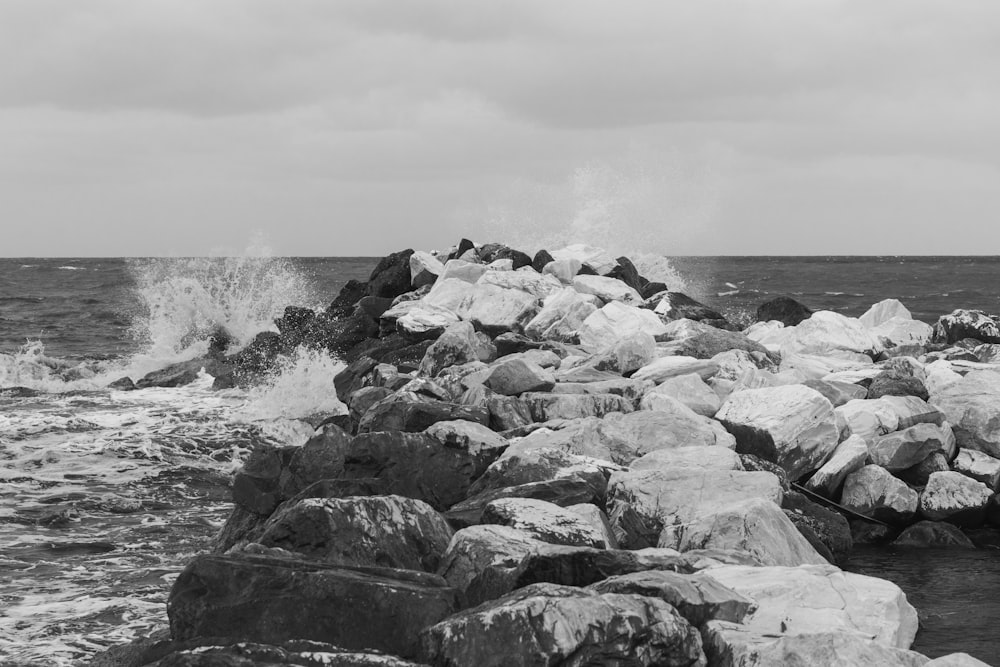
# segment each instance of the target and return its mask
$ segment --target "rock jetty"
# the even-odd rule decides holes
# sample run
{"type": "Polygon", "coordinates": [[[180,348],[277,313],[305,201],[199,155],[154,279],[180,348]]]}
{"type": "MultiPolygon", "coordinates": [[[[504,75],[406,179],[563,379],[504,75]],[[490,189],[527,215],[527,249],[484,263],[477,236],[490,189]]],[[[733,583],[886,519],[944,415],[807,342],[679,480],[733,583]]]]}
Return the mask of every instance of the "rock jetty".
{"type": "Polygon", "coordinates": [[[254,382],[284,354],[302,345],[328,349],[347,363],[329,388],[348,408],[326,419],[304,446],[258,446],[233,480],[233,511],[211,552],[194,557],[176,580],[167,605],[170,632],[116,647],[95,659],[94,665],[224,666],[275,665],[423,665],[456,667],[604,664],[741,667],[781,665],[983,665],[963,653],[932,661],[909,649],[918,630],[917,613],[896,584],[840,570],[854,542],[878,539],[910,546],[973,546],[961,529],[1000,523],[1000,380],[998,319],[981,312],[955,311],[932,326],[914,320],[898,300],[881,301],[858,319],[811,309],[786,297],[760,305],[757,322],[741,331],[710,307],[643,277],[630,260],[581,244],[529,255],[504,245],[463,242],[439,253],[405,250],[382,258],[366,282],[351,281],[322,313],[290,305],[276,326],[234,354],[217,344],[208,358],[141,378],[136,385],[185,382],[204,366],[220,386],[254,382]]]}

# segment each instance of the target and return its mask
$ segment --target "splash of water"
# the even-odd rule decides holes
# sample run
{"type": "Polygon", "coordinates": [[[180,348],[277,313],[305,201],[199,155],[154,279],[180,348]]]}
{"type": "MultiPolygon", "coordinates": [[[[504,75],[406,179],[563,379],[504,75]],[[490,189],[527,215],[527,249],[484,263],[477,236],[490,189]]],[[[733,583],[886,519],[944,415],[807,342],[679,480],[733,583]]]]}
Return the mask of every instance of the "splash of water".
{"type": "Polygon", "coordinates": [[[298,348],[293,355],[280,361],[276,370],[266,381],[250,390],[247,404],[237,412],[237,418],[249,421],[284,418],[293,419],[322,414],[344,414],[347,407],[337,399],[333,384],[334,376],[344,368],[343,362],[329,355],[326,351],[303,348],[298,348]]]}

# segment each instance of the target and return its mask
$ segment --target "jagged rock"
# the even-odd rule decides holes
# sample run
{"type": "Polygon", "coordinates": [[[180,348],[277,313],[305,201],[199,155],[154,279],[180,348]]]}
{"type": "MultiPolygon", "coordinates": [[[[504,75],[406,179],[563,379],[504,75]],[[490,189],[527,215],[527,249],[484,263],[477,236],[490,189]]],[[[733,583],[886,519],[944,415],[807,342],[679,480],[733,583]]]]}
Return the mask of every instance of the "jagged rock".
{"type": "Polygon", "coordinates": [[[556,277],[563,285],[572,285],[575,276],[580,272],[583,265],[579,260],[568,258],[570,259],[553,260],[547,263],[542,269],[542,273],[556,277]]]}
{"type": "Polygon", "coordinates": [[[696,373],[704,380],[711,378],[719,368],[716,362],[710,359],[705,360],[684,356],[665,356],[655,360],[633,373],[632,379],[641,380],[647,380],[659,384],[670,378],[691,373],[696,373]]]}
{"type": "Polygon", "coordinates": [[[380,401],[392,395],[394,392],[384,387],[366,386],[359,389],[351,394],[348,398],[348,403],[349,415],[353,424],[357,425],[365,413],[374,405],[380,401]]]}
{"type": "Polygon", "coordinates": [[[539,249],[532,259],[531,265],[537,272],[542,272],[543,268],[554,259],[548,251],[544,249],[539,249]]]}
{"type": "Polygon", "coordinates": [[[457,448],[475,455],[481,454],[494,458],[500,455],[508,446],[507,440],[500,435],[479,423],[465,420],[456,420],[452,421],[438,421],[426,429],[425,433],[447,447],[457,448]]]}
{"type": "Polygon", "coordinates": [[[646,299],[645,303],[646,307],[650,308],[664,321],[676,320],[684,318],[697,321],[701,321],[720,328],[729,328],[730,324],[721,313],[680,292],[665,291],[654,294],[646,299]]]}
{"type": "Polygon", "coordinates": [[[715,446],[734,449],[736,444],[734,439],[719,422],[697,414],[679,402],[665,397],[659,403],[656,410],[643,410],[627,414],[607,416],[605,420],[624,441],[631,444],[634,452],[633,458],[660,449],[684,446],[715,446]]]}
{"type": "Polygon", "coordinates": [[[750,631],[739,625],[712,620],[704,629],[705,652],[712,667],[770,667],[774,665],[807,665],[811,667],[851,667],[862,665],[885,667],[924,667],[927,658],[917,652],[881,645],[860,634],[847,631],[828,632],[822,630],[805,634],[780,634],[750,631]]]}
{"type": "Polygon", "coordinates": [[[946,385],[932,395],[933,402],[944,414],[953,426],[958,446],[962,448],[980,451],[1000,459],[1000,401],[996,400],[1000,393],[1000,374],[992,371],[972,371],[963,378],[946,385]]]}
{"type": "Polygon", "coordinates": [[[530,270],[500,271],[489,271],[479,279],[478,284],[492,285],[507,289],[515,289],[523,291],[539,299],[543,299],[556,292],[560,292],[563,288],[562,284],[555,277],[538,273],[530,270]]]}
{"type": "Polygon", "coordinates": [[[962,449],[953,462],[954,470],[985,484],[992,490],[996,492],[1000,484],[1000,460],[982,452],[974,450],[962,449]]]}
{"type": "MultiPolygon", "coordinates": [[[[257,514],[266,516],[270,514],[284,498],[279,489],[279,484],[282,470],[289,466],[291,460],[306,448],[282,447],[264,443],[257,443],[240,471],[233,478],[233,503],[257,514]]],[[[330,429],[332,433],[342,436],[343,432],[338,429],[330,429]]]]}
{"type": "Polygon", "coordinates": [[[602,249],[582,244],[574,244],[550,252],[554,260],[570,259],[579,261],[583,265],[589,266],[597,275],[605,275],[613,270],[619,264],[612,256],[602,249]]]}
{"type": "Polygon", "coordinates": [[[287,464],[282,466],[279,482],[280,494],[278,498],[282,500],[290,498],[312,484],[322,479],[340,478],[343,474],[344,459],[352,443],[352,437],[337,426],[330,425],[323,428],[300,448],[294,450],[287,464]]]}
{"type": "Polygon", "coordinates": [[[546,501],[529,498],[502,498],[490,502],[483,510],[481,519],[484,524],[506,525],[521,530],[546,543],[574,546],[586,546],[604,549],[609,546],[596,528],[575,512],[546,501]]]}
{"type": "Polygon", "coordinates": [[[842,515],[813,502],[800,493],[794,492],[786,492],[781,503],[782,510],[808,542],[825,558],[833,564],[843,565],[849,558],[853,543],[849,524],[842,515]]]}
{"type": "Polygon", "coordinates": [[[901,396],[914,396],[926,401],[930,398],[928,392],[921,380],[915,377],[904,375],[898,372],[889,371],[878,374],[872,381],[868,388],[868,399],[876,399],[886,395],[901,396]]]}
{"type": "Polygon", "coordinates": [[[857,513],[890,523],[906,523],[915,513],[918,507],[918,494],[883,468],[875,465],[866,465],[846,477],[840,502],[845,507],[857,513]]]}
{"type": "Polygon", "coordinates": [[[759,305],[756,311],[756,322],[766,322],[776,320],[788,327],[795,326],[812,316],[813,311],[790,297],[782,296],[765,302],[759,305]]]}
{"type": "Polygon", "coordinates": [[[704,323],[684,318],[667,323],[665,334],[670,342],[663,346],[662,350],[670,354],[694,357],[700,359],[708,359],[722,353],[736,349],[768,355],[767,349],[759,343],[748,338],[742,333],[724,330],[704,323]]]}
{"type": "Polygon", "coordinates": [[[617,301],[629,305],[637,306],[642,304],[643,300],[639,292],[621,281],[614,278],[601,276],[577,275],[573,280],[572,287],[582,294],[593,294],[605,302],[617,301]]]}
{"type": "Polygon", "coordinates": [[[434,664],[514,667],[545,664],[606,664],[610,661],[637,664],[684,666],[705,665],[700,635],[674,608],[661,600],[637,595],[601,594],[583,589],[547,584],[536,584],[456,615],[428,629],[422,636],[423,657],[434,664]]]}
{"type": "Polygon", "coordinates": [[[458,313],[460,317],[473,323],[481,330],[493,336],[510,331],[520,332],[527,323],[537,314],[539,307],[539,299],[528,292],[517,289],[507,289],[489,284],[484,284],[482,277],[463,302],[458,313]]]}
{"type": "Polygon", "coordinates": [[[678,401],[698,414],[707,417],[713,417],[718,411],[721,404],[719,397],[696,373],[691,373],[668,378],[645,393],[640,402],[640,408],[646,410],[658,410],[662,403],[660,396],[668,396],[678,401]]]}
{"type": "Polygon", "coordinates": [[[960,525],[978,525],[984,520],[986,509],[993,494],[990,488],[984,484],[955,471],[943,471],[931,474],[927,484],[920,496],[920,514],[930,520],[947,520],[960,525]]]}
{"type": "Polygon", "coordinates": [[[524,359],[502,359],[493,365],[491,372],[484,384],[498,394],[515,396],[528,392],[548,392],[556,384],[552,372],[524,359]]]}
{"type": "Polygon", "coordinates": [[[971,540],[963,534],[959,528],[949,523],[938,521],[928,521],[924,520],[907,527],[893,542],[893,546],[929,548],[950,547],[975,548],[971,540]]]}
{"type": "Polygon", "coordinates": [[[464,420],[477,422],[485,425],[489,424],[490,418],[489,413],[486,409],[438,400],[425,400],[415,394],[408,392],[397,392],[371,406],[358,423],[358,433],[378,431],[398,431],[415,432],[422,431],[438,421],[464,420]]]}
{"type": "Polygon", "coordinates": [[[406,308],[404,313],[395,318],[395,329],[401,333],[415,339],[437,339],[450,326],[460,321],[459,317],[448,309],[418,301],[409,303],[418,304],[413,307],[406,308]]]}
{"type": "Polygon", "coordinates": [[[486,524],[469,526],[455,532],[444,556],[439,572],[455,589],[465,593],[473,582],[484,572],[493,567],[509,569],[516,568],[526,556],[542,547],[544,543],[524,531],[507,526],[486,524]]]}
{"type": "Polygon", "coordinates": [[[659,449],[648,453],[631,462],[628,469],[635,470],[645,470],[649,469],[668,470],[683,468],[698,468],[740,471],[744,470],[740,457],[735,451],[722,447],[705,447],[682,447],[659,449]]]}
{"type": "Polygon", "coordinates": [[[444,265],[438,258],[425,251],[416,251],[409,257],[409,262],[411,281],[412,287],[416,289],[424,285],[429,285],[434,283],[438,277],[444,270],[444,265]]]}
{"type": "Polygon", "coordinates": [[[649,282],[641,276],[638,270],[628,257],[622,256],[617,258],[617,266],[612,269],[607,275],[612,278],[620,280],[640,293],[642,289],[649,282]]]}
{"type": "Polygon", "coordinates": [[[843,352],[854,353],[874,356],[882,351],[883,345],[858,320],[830,311],[817,311],[792,329],[781,346],[782,354],[786,352],[799,354],[832,355],[843,352]]]}
{"type": "Polygon", "coordinates": [[[542,392],[529,392],[521,395],[519,399],[528,409],[534,422],[544,422],[557,419],[572,419],[588,417],[600,417],[617,412],[632,412],[633,404],[622,397],[612,394],[554,394],[542,392]]]}
{"type": "Polygon", "coordinates": [[[577,339],[577,332],[585,320],[596,311],[597,307],[591,299],[579,293],[571,287],[567,287],[552,293],[544,299],[541,309],[524,327],[525,335],[533,338],[569,342],[577,339]]]}
{"type": "Polygon", "coordinates": [[[358,301],[368,293],[368,287],[367,282],[363,282],[353,279],[349,279],[341,289],[338,295],[326,310],[326,314],[331,317],[343,317],[350,314],[353,310],[358,301]]]}
{"type": "Polygon", "coordinates": [[[687,468],[669,470],[651,469],[614,472],[609,479],[606,504],[610,521],[620,544],[631,549],[657,546],[661,533],[666,526],[693,522],[736,502],[746,502],[754,498],[763,498],[774,503],[781,502],[781,489],[776,477],[769,473],[687,468]]]}
{"type": "Polygon", "coordinates": [[[656,315],[648,310],[640,308],[617,301],[612,301],[586,317],[577,329],[580,343],[585,349],[596,352],[607,348],[624,336],[638,332],[643,332],[655,337],[663,333],[666,327],[656,315]]]}
{"type": "Polygon", "coordinates": [[[946,442],[948,435],[944,429],[933,424],[921,423],[877,438],[868,446],[871,463],[878,465],[891,472],[901,471],[916,465],[935,452],[944,452],[947,448],[946,442]]]}
{"type": "Polygon", "coordinates": [[[334,565],[353,566],[378,566],[435,572],[452,537],[452,531],[443,517],[422,501],[391,495],[346,498],[306,499],[284,506],[269,519],[258,542],[267,547],[277,547],[334,565]]]}
{"type": "Polygon", "coordinates": [[[921,487],[926,486],[930,476],[936,472],[951,470],[947,459],[943,453],[939,451],[933,453],[920,462],[904,470],[900,471],[894,473],[897,477],[909,485],[917,487],[921,487]]]}
{"type": "Polygon", "coordinates": [[[656,570],[637,572],[610,577],[589,586],[591,590],[601,593],[617,593],[642,595],[661,599],[677,609],[692,625],[699,626],[711,620],[718,620],[739,623],[750,613],[756,609],[756,604],[751,600],[722,585],[704,572],[689,574],[656,570]]]}
{"type": "Polygon", "coordinates": [[[428,348],[420,365],[420,373],[428,377],[433,377],[445,368],[478,360],[477,342],[473,326],[467,322],[457,322],[447,327],[440,337],[428,348]]]}
{"type": "Polygon", "coordinates": [[[610,469],[619,469],[614,464],[589,457],[576,455],[559,449],[543,447],[514,452],[508,451],[490,465],[482,475],[473,483],[468,492],[470,497],[489,490],[494,490],[526,484],[568,478],[580,478],[590,486],[602,500],[605,494],[610,469]]]}
{"type": "Polygon", "coordinates": [[[868,457],[868,447],[863,438],[857,435],[852,435],[837,446],[830,458],[804,483],[807,488],[828,498],[836,498],[841,485],[847,476],[864,465],[868,457]]]}
{"type": "Polygon", "coordinates": [[[839,433],[831,403],[818,392],[800,385],[793,385],[744,391],[730,396],[722,406],[716,416],[736,438],[738,452],[755,454],[779,464],[787,471],[790,480],[795,481],[807,473],[820,467],[836,448],[839,433]]]}
{"type": "Polygon", "coordinates": [[[843,571],[832,565],[805,565],[797,567],[753,567],[725,565],[710,569],[707,574],[722,584],[757,602],[759,608],[743,621],[746,630],[762,634],[791,635],[834,631],[858,634],[883,646],[902,648],[910,646],[916,634],[918,623],[916,610],[907,602],[906,596],[898,586],[886,580],[843,571]]]}
{"type": "MultiPolygon", "coordinates": [[[[675,523],[666,525],[659,538],[658,546],[677,549],[683,552],[700,549],[734,550],[751,555],[762,565],[786,565],[819,564],[828,562],[810,544],[786,515],[772,500],[759,497],[748,497],[743,500],[720,507],[711,512],[685,520],[675,518],[675,523]]],[[[746,475],[766,473],[742,473],[746,475]]]]}
{"type": "MultiPolygon", "coordinates": [[[[506,431],[532,424],[532,416],[527,406],[517,398],[498,395],[482,386],[483,392],[487,392],[484,401],[490,416],[490,427],[499,431],[506,431]]],[[[474,390],[470,389],[467,395],[463,397],[462,401],[469,404],[474,390]]]]}
{"type": "Polygon", "coordinates": [[[174,387],[186,385],[196,380],[202,371],[214,377],[232,374],[234,368],[228,363],[215,358],[207,356],[172,364],[162,369],[148,373],[135,383],[135,388],[140,389],[155,387],[174,387]]]}
{"type": "Polygon", "coordinates": [[[502,244],[486,244],[479,249],[479,256],[482,261],[488,264],[500,260],[510,260],[511,264],[512,270],[516,270],[526,266],[531,266],[532,258],[523,252],[502,244]]]}
{"type": "Polygon", "coordinates": [[[411,290],[411,277],[409,260],[414,251],[410,248],[383,257],[373,270],[369,278],[367,288],[367,295],[392,298],[411,290]]]}
{"type": "MultiPolygon", "coordinates": [[[[458,277],[453,277],[442,275],[434,284],[430,290],[421,300],[422,304],[446,309],[460,316],[464,314],[463,304],[474,295],[476,290],[475,283],[466,279],[473,276],[459,273],[458,277]]],[[[475,270],[480,276],[486,271],[484,266],[482,272],[475,270]]],[[[473,264],[472,266],[482,266],[473,264]]]]}
{"type": "Polygon", "coordinates": [[[933,424],[940,426],[944,423],[945,415],[935,407],[914,396],[885,396],[872,400],[851,400],[835,409],[838,422],[842,423],[846,435],[855,434],[861,436],[869,443],[874,442],[877,437],[922,423],[933,424]]]}
{"type": "Polygon", "coordinates": [[[898,347],[911,348],[915,346],[919,347],[925,345],[931,340],[933,333],[933,328],[924,322],[909,318],[895,317],[869,329],[873,336],[883,344],[887,351],[898,347]]]}
{"type": "Polygon", "coordinates": [[[995,317],[979,310],[970,310],[958,309],[947,315],[941,316],[934,326],[932,342],[937,343],[954,343],[967,338],[974,338],[983,343],[1000,343],[1000,327],[995,317]]]}
{"type": "Polygon", "coordinates": [[[908,309],[897,299],[885,299],[873,305],[862,315],[858,319],[865,326],[870,328],[878,326],[894,318],[912,319],[912,315],[908,309]]]}
{"type": "Polygon", "coordinates": [[[458,594],[440,577],[427,573],[387,568],[348,569],[327,566],[312,562],[254,556],[235,557],[202,555],[190,562],[177,578],[171,591],[167,607],[172,637],[176,640],[217,636],[237,637],[262,642],[278,642],[296,638],[326,641],[348,649],[376,649],[404,657],[415,656],[419,632],[458,610],[458,594]]]}
{"type": "Polygon", "coordinates": [[[598,370],[605,370],[624,375],[630,374],[652,361],[658,356],[656,340],[648,333],[640,331],[623,336],[610,346],[593,357],[587,364],[592,366],[598,370]]]}

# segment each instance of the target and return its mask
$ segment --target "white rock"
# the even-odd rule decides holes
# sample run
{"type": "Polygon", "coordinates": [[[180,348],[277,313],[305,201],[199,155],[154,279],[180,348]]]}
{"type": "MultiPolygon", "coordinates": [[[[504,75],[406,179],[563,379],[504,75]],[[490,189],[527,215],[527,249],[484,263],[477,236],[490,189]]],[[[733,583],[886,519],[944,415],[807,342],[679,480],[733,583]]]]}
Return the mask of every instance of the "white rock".
{"type": "Polygon", "coordinates": [[[943,520],[951,518],[958,518],[962,515],[978,513],[985,510],[993,494],[990,488],[985,484],[956,471],[939,471],[931,474],[924,490],[920,497],[920,511],[929,520],[943,520]]]}
{"type": "Polygon", "coordinates": [[[1000,486],[1000,460],[982,452],[974,450],[962,449],[952,463],[954,470],[985,484],[995,492],[1000,486]]]}
{"type": "Polygon", "coordinates": [[[924,368],[925,375],[923,381],[927,390],[932,397],[941,392],[944,388],[961,380],[963,376],[953,370],[952,364],[945,360],[938,360],[926,365],[924,368]]]}
{"type": "Polygon", "coordinates": [[[871,306],[871,308],[858,318],[863,325],[870,328],[878,326],[888,321],[893,318],[898,318],[912,320],[912,316],[909,310],[897,299],[886,299],[871,306]]]}
{"type": "Polygon", "coordinates": [[[507,271],[490,271],[486,273],[478,280],[479,284],[493,285],[507,289],[517,289],[528,293],[537,298],[541,299],[563,289],[562,284],[552,276],[539,274],[527,266],[527,270],[507,271]]]}
{"type": "Polygon", "coordinates": [[[717,394],[695,373],[691,373],[668,378],[644,395],[640,403],[640,409],[655,410],[660,396],[668,396],[677,400],[691,409],[696,413],[708,417],[714,416],[721,404],[717,394]]]}
{"type": "Polygon", "coordinates": [[[657,546],[664,548],[675,548],[682,552],[697,549],[714,549],[733,550],[751,555],[762,565],[795,566],[809,564],[823,564],[827,562],[809,543],[776,503],[755,496],[730,505],[708,515],[700,516],[689,522],[676,522],[664,527],[657,546]]]}
{"type": "Polygon", "coordinates": [[[418,288],[424,285],[433,283],[444,270],[444,265],[434,256],[428,252],[422,251],[415,251],[410,257],[409,262],[411,278],[411,283],[414,288],[418,288]]]}
{"type": "Polygon", "coordinates": [[[546,501],[532,498],[509,497],[494,500],[487,504],[483,513],[482,523],[504,525],[521,530],[546,543],[570,546],[584,546],[602,549],[609,547],[600,531],[578,513],[546,501]]]}
{"type": "Polygon", "coordinates": [[[759,322],[752,325],[743,332],[749,338],[761,344],[772,352],[779,352],[784,344],[793,336],[795,327],[785,327],[783,323],[776,320],[765,322],[759,322]]]}
{"type": "Polygon", "coordinates": [[[557,250],[549,251],[554,260],[574,259],[591,267],[598,274],[602,276],[613,270],[617,265],[617,260],[603,249],[583,244],[573,244],[557,250]]]}
{"type": "Polygon", "coordinates": [[[493,285],[477,283],[463,302],[458,313],[464,319],[472,322],[488,332],[519,331],[534,317],[538,310],[538,299],[526,292],[514,289],[506,289],[493,285]]]}
{"type": "Polygon", "coordinates": [[[423,303],[422,301],[414,301],[418,306],[407,309],[405,313],[397,318],[396,323],[397,330],[416,336],[420,336],[435,330],[442,330],[454,323],[459,321],[459,317],[454,313],[446,308],[423,303]]]}
{"type": "Polygon", "coordinates": [[[952,432],[934,424],[920,423],[877,438],[868,444],[870,462],[893,472],[900,472],[920,463],[935,452],[948,452],[948,441],[952,432]]]}
{"type": "Polygon", "coordinates": [[[563,285],[571,285],[574,278],[582,267],[582,263],[577,259],[573,258],[564,259],[551,261],[544,266],[542,271],[544,274],[551,275],[560,281],[563,285]]]}
{"type": "Polygon", "coordinates": [[[803,354],[783,351],[779,368],[783,371],[797,370],[802,373],[809,379],[822,379],[833,374],[874,368],[871,359],[865,356],[854,353],[844,353],[840,355],[851,355],[848,359],[840,358],[833,356],[821,356],[810,354],[803,354]]]}
{"type": "Polygon", "coordinates": [[[655,360],[635,372],[631,378],[638,380],[648,380],[660,384],[672,377],[694,373],[698,375],[704,380],[711,378],[716,372],[718,367],[714,361],[685,356],[667,356],[655,360]]]}
{"type": "Polygon", "coordinates": [[[739,451],[756,454],[777,463],[788,472],[789,479],[794,482],[807,473],[820,467],[832,453],[839,441],[839,434],[832,405],[821,393],[802,385],[787,386],[749,390],[731,395],[721,407],[716,416],[728,429],[736,434],[739,451]]]}
{"type": "Polygon", "coordinates": [[[961,448],[978,450],[1000,459],[1000,373],[992,371],[972,371],[960,380],[948,384],[931,395],[931,400],[944,414],[954,429],[958,444],[961,448]]]}
{"type": "Polygon", "coordinates": [[[607,348],[623,336],[641,331],[653,336],[662,334],[665,326],[653,312],[627,305],[617,301],[613,301],[587,316],[578,330],[581,345],[589,351],[595,352],[607,348]]]}
{"type": "Polygon", "coordinates": [[[651,469],[668,470],[680,468],[699,468],[742,471],[744,469],[738,454],[733,450],[723,447],[695,447],[660,448],[634,460],[628,467],[632,470],[642,470],[651,469]]]}
{"type": "Polygon", "coordinates": [[[446,446],[457,447],[472,454],[500,455],[507,448],[508,444],[507,440],[502,436],[481,424],[465,420],[450,420],[437,422],[426,429],[425,433],[434,438],[446,446]]]}
{"type": "Polygon", "coordinates": [[[716,446],[734,449],[736,445],[735,439],[718,421],[698,415],[678,401],[665,397],[658,410],[642,410],[626,414],[611,414],[606,417],[609,427],[616,429],[622,439],[636,444],[637,451],[642,454],[659,449],[687,446],[712,447],[716,446]]]}
{"type": "Polygon", "coordinates": [[[807,488],[828,498],[834,498],[837,491],[847,476],[863,466],[868,457],[868,448],[864,439],[857,435],[852,435],[837,446],[832,455],[823,466],[804,484],[807,488]]]}
{"type": "Polygon", "coordinates": [[[525,334],[532,338],[565,342],[575,338],[578,330],[586,319],[598,309],[591,300],[570,287],[566,287],[553,293],[544,299],[542,307],[532,320],[525,327],[525,334]]]}
{"type": "Polygon", "coordinates": [[[644,303],[641,295],[634,289],[618,279],[604,276],[584,275],[576,275],[573,280],[572,286],[579,292],[597,296],[606,302],[618,301],[630,305],[638,306],[644,303]]]}
{"type": "Polygon", "coordinates": [[[856,632],[884,646],[906,649],[911,645],[918,629],[917,613],[898,586],[886,580],[843,571],[832,565],[805,565],[797,567],[753,567],[734,565],[723,565],[706,570],[706,574],[724,585],[757,602],[759,608],[743,621],[747,629],[761,634],[796,635],[835,631],[856,632]]]}
{"type": "Polygon", "coordinates": [[[882,351],[883,346],[859,320],[830,311],[817,311],[809,318],[797,325],[787,340],[781,346],[782,353],[788,352],[793,353],[829,356],[833,353],[844,352],[872,355],[882,351]]]}
{"type": "Polygon", "coordinates": [[[930,341],[933,331],[932,326],[918,320],[898,318],[893,318],[870,329],[871,333],[881,342],[884,347],[889,347],[907,345],[925,345],[930,341]]]}
{"type": "Polygon", "coordinates": [[[991,667],[988,664],[973,657],[966,653],[952,653],[929,661],[922,666],[925,667],[991,667]]]}
{"type": "Polygon", "coordinates": [[[480,263],[469,262],[461,259],[453,259],[448,261],[444,264],[444,268],[438,278],[439,281],[450,279],[455,279],[474,284],[488,271],[487,267],[480,263]]]}
{"type": "Polygon", "coordinates": [[[422,298],[420,303],[444,308],[456,313],[461,317],[463,304],[475,291],[475,285],[463,279],[450,277],[440,279],[434,284],[429,293],[422,298]]]}
{"type": "Polygon", "coordinates": [[[883,468],[875,465],[865,465],[846,477],[840,502],[844,506],[857,513],[884,521],[898,523],[909,520],[917,510],[919,501],[918,494],[883,468]]]}
{"type": "Polygon", "coordinates": [[[733,380],[738,380],[749,370],[760,370],[758,363],[750,353],[745,350],[735,349],[716,354],[711,358],[718,366],[718,370],[715,377],[722,379],[733,380]]]}
{"type": "Polygon", "coordinates": [[[509,258],[501,258],[487,264],[488,271],[493,271],[506,272],[513,271],[513,260],[509,258]]]}
{"type": "Polygon", "coordinates": [[[598,358],[603,365],[598,367],[625,375],[633,372],[654,360],[657,356],[657,348],[655,339],[649,334],[643,331],[637,331],[623,336],[606,349],[600,352],[598,358]]]}

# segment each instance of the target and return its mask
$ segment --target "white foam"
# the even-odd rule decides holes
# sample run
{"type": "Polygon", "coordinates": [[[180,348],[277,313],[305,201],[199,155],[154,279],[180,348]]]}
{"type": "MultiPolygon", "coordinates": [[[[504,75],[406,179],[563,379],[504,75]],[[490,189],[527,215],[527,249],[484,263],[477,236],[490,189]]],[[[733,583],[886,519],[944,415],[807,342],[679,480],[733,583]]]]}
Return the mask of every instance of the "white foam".
{"type": "Polygon", "coordinates": [[[275,373],[262,384],[250,390],[247,403],[234,413],[235,418],[250,421],[283,418],[300,418],[318,414],[344,414],[348,408],[337,399],[333,383],[334,376],[344,368],[344,363],[324,351],[298,348],[292,357],[281,360],[275,373]]]}

